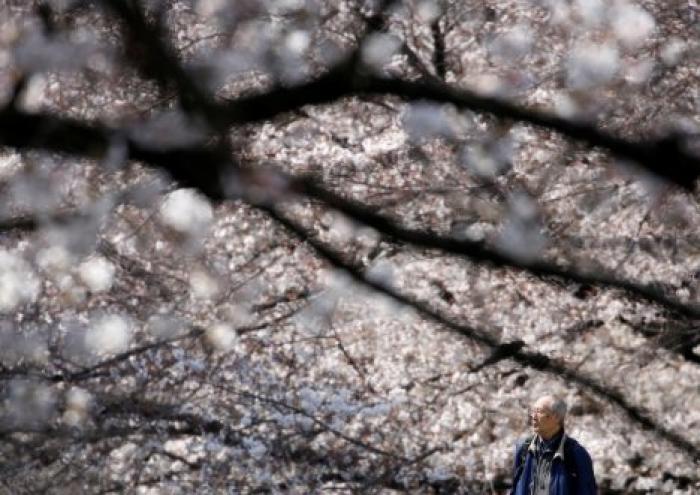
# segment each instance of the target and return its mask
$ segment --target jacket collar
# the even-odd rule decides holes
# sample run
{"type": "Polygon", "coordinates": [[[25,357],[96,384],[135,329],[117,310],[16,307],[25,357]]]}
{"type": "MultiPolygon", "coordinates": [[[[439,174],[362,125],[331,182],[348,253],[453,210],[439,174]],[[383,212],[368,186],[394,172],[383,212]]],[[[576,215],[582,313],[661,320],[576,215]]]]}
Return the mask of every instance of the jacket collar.
{"type": "MultiPolygon", "coordinates": [[[[553,458],[559,457],[563,462],[564,458],[564,446],[567,439],[567,436],[565,432],[562,432],[561,438],[558,446],[553,458]]],[[[536,435],[534,439],[530,443],[528,450],[530,452],[534,455],[537,451],[538,444],[542,442],[541,436],[536,435]]]]}

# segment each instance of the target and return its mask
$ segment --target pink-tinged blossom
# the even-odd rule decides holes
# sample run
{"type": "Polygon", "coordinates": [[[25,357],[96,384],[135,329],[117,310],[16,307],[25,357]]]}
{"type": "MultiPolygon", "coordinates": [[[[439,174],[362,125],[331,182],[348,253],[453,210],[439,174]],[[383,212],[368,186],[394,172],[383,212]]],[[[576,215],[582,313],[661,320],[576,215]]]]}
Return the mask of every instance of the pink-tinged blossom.
{"type": "Polygon", "coordinates": [[[228,351],[233,348],[237,341],[237,336],[235,330],[229,325],[225,323],[216,323],[207,327],[205,334],[207,341],[215,350],[222,351],[228,351]]]}
{"type": "Polygon", "coordinates": [[[47,362],[49,355],[46,336],[44,333],[38,330],[30,330],[23,328],[17,324],[7,320],[0,320],[0,364],[6,367],[11,367],[19,365],[42,365],[47,362]]]}
{"type": "Polygon", "coordinates": [[[679,38],[673,37],[664,44],[660,52],[661,59],[667,66],[672,66],[678,63],[688,48],[688,44],[679,38]]]}
{"type": "Polygon", "coordinates": [[[578,12],[578,13],[586,24],[590,26],[597,26],[601,24],[605,18],[607,8],[603,0],[575,0],[574,5],[578,12]]]}
{"type": "Polygon", "coordinates": [[[13,310],[18,306],[25,303],[32,302],[38,296],[40,288],[40,282],[31,267],[20,255],[4,250],[0,250],[0,313],[9,312],[13,310]]]}
{"type": "Polygon", "coordinates": [[[85,346],[86,350],[96,356],[103,356],[123,352],[128,349],[132,335],[132,323],[126,318],[116,314],[109,314],[95,317],[91,322],[85,335],[85,346]]]}
{"type": "Polygon", "coordinates": [[[462,119],[447,106],[428,102],[418,102],[409,105],[404,113],[402,121],[404,129],[408,136],[411,142],[420,143],[439,137],[446,138],[452,138],[456,136],[460,129],[462,119]]]}
{"type": "Polygon", "coordinates": [[[148,318],[146,326],[146,329],[149,334],[159,339],[167,339],[177,337],[187,330],[186,322],[174,315],[165,313],[167,314],[155,314],[148,318]]]}
{"type": "Polygon", "coordinates": [[[621,1],[611,9],[610,16],[613,30],[616,36],[625,47],[634,48],[646,41],[652,35],[656,28],[656,24],[654,18],[646,11],[638,6],[621,1]]]}
{"type": "Polygon", "coordinates": [[[379,72],[383,70],[385,66],[391,62],[394,56],[398,53],[401,46],[401,41],[395,36],[388,34],[371,34],[364,42],[361,53],[363,62],[370,68],[375,71],[379,72]]]}
{"type": "Polygon", "coordinates": [[[101,292],[108,291],[112,286],[116,269],[112,263],[102,257],[96,256],[88,259],[81,264],[78,270],[81,281],[93,292],[101,292]]]}
{"type": "Polygon", "coordinates": [[[534,34],[528,26],[520,25],[498,36],[490,43],[489,50],[494,57],[503,61],[517,63],[519,59],[527,55],[532,48],[534,40],[534,34]]]}
{"type": "Polygon", "coordinates": [[[193,297],[198,299],[207,300],[214,298],[219,293],[220,289],[219,284],[215,278],[204,270],[196,269],[191,272],[189,276],[190,290],[193,297]]]}
{"type": "Polygon", "coordinates": [[[213,212],[210,203],[205,197],[191,189],[179,189],[166,196],[160,207],[160,215],[162,222],[180,233],[196,236],[204,235],[207,231],[213,219],[213,212]]]}
{"type": "Polygon", "coordinates": [[[433,0],[421,0],[417,3],[416,10],[417,17],[422,23],[430,24],[438,20],[444,12],[440,2],[433,0]]]}
{"type": "Polygon", "coordinates": [[[567,83],[570,88],[583,90],[606,84],[614,78],[619,70],[620,62],[618,49],[611,43],[598,44],[588,43],[581,43],[574,47],[567,63],[567,83]]]}
{"type": "Polygon", "coordinates": [[[534,261],[540,257],[547,241],[541,231],[541,227],[538,220],[538,211],[534,202],[527,196],[523,194],[515,194],[510,200],[508,213],[496,244],[502,252],[520,261],[525,263],[534,261]]]}
{"type": "Polygon", "coordinates": [[[7,386],[5,399],[0,410],[0,417],[4,428],[15,428],[19,429],[32,428],[44,429],[56,413],[56,406],[57,400],[56,391],[51,385],[38,381],[26,379],[17,379],[9,382],[7,386]]]}

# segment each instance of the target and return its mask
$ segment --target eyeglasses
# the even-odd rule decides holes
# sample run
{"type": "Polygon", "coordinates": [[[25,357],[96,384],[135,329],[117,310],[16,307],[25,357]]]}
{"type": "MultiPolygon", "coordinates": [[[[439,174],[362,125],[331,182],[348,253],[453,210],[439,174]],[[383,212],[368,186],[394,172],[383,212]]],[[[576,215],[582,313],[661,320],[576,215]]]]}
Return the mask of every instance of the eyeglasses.
{"type": "Polygon", "coordinates": [[[548,410],[544,409],[531,409],[529,412],[529,417],[532,418],[536,416],[539,417],[544,417],[552,415],[550,414],[552,413],[548,410]]]}

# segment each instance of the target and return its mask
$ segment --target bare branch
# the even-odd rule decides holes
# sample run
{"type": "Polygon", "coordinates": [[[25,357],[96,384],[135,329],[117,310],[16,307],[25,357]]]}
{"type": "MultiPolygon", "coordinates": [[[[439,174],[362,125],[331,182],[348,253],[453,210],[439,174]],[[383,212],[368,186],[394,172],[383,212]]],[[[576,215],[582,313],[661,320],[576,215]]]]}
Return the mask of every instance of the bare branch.
{"type": "MultiPolygon", "coordinates": [[[[309,179],[293,179],[277,171],[279,183],[288,183],[296,192],[318,199],[363,224],[370,226],[391,237],[418,246],[463,256],[475,261],[499,267],[509,267],[528,271],[539,276],[555,277],[579,283],[603,286],[619,289],[688,317],[700,318],[700,308],[695,305],[687,304],[667,295],[654,284],[641,284],[602,273],[586,272],[537,260],[530,262],[511,257],[487,247],[483,243],[442,237],[435,233],[407,229],[376,213],[365,205],[343,198],[309,179]]],[[[100,151],[105,152],[112,132],[107,128],[82,124],[71,120],[39,115],[30,115],[7,108],[0,112],[0,143],[20,148],[37,148],[93,157],[100,151]]],[[[226,199],[223,182],[249,180],[242,169],[220,152],[197,147],[170,151],[148,150],[128,140],[128,156],[170,173],[182,186],[197,188],[214,201],[226,199]],[[198,163],[202,167],[191,167],[192,163],[198,163]]],[[[257,173],[253,172],[250,180],[257,180],[257,173]]],[[[273,173],[268,169],[265,174],[273,173]]]]}
{"type": "Polygon", "coordinates": [[[293,235],[308,244],[323,258],[335,267],[341,269],[362,285],[387,296],[400,303],[414,309],[424,317],[437,323],[449,331],[489,349],[492,356],[499,356],[495,362],[508,358],[512,359],[522,365],[540,371],[550,373],[572,383],[589,390],[602,397],[627,414],[630,419],[644,429],[651,429],[656,435],[670,443],[700,463],[700,448],[689,441],[682,435],[668,429],[636,406],[632,404],[620,393],[593,378],[574,370],[542,353],[525,351],[521,342],[501,342],[484,330],[464,325],[432,309],[430,305],[413,297],[402,293],[384,285],[368,279],[358,268],[344,261],[341,253],[315,239],[301,226],[271,208],[260,207],[293,235]]]}

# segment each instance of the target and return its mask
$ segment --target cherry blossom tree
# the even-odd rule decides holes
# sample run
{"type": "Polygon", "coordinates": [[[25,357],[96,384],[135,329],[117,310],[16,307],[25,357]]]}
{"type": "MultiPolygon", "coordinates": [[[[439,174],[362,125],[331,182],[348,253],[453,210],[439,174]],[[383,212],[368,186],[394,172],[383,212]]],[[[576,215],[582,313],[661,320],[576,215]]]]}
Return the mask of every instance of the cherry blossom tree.
{"type": "Polygon", "coordinates": [[[700,454],[700,352],[697,237],[698,211],[697,23],[695,2],[564,0],[496,1],[406,0],[98,0],[2,1],[0,13],[0,438],[0,482],[7,493],[309,493],[322,492],[501,493],[509,489],[514,441],[527,433],[528,406],[539,393],[559,392],[571,405],[567,428],[590,450],[603,493],[694,493],[700,486],[697,470],[700,454]]]}

